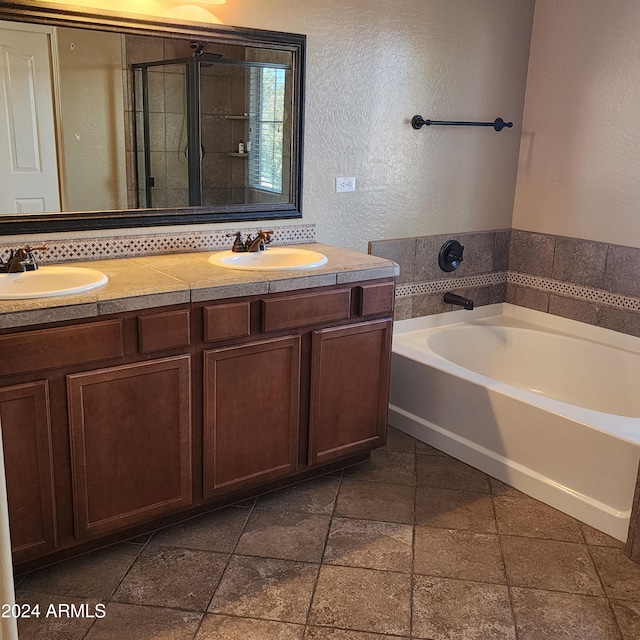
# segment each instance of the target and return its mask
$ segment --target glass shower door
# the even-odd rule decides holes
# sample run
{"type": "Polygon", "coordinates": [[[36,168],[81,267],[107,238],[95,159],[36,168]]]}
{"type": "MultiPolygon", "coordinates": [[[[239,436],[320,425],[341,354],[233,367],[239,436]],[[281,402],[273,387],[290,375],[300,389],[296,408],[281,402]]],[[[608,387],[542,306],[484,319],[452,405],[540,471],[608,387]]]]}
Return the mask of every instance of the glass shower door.
{"type": "Polygon", "coordinates": [[[152,63],[134,66],[134,88],[137,183],[138,193],[138,208],[172,208],[189,206],[188,147],[187,70],[187,65],[183,61],[175,63],[152,63]]]}

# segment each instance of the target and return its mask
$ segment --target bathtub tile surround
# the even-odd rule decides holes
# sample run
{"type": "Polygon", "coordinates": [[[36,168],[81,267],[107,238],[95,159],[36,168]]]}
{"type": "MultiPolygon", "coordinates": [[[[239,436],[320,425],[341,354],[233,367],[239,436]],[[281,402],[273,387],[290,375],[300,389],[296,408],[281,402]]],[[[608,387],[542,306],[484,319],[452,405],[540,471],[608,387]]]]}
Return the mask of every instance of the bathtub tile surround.
{"type": "Polygon", "coordinates": [[[443,235],[430,236],[416,239],[415,274],[415,281],[422,282],[437,280],[444,278],[457,278],[493,272],[493,263],[495,240],[495,233],[478,233],[474,234],[448,237],[443,235]],[[464,247],[463,261],[454,272],[445,272],[440,268],[437,258],[442,245],[449,239],[458,240],[464,247]]]}
{"type": "MultiPolygon", "coordinates": [[[[552,273],[553,279],[566,282],[570,282],[593,288],[603,288],[603,279],[607,260],[608,246],[603,243],[564,237],[557,237],[555,243],[552,273]]],[[[523,232],[514,232],[514,238],[520,238],[523,232]]]]}
{"type": "Polygon", "coordinates": [[[509,264],[508,268],[512,271],[550,278],[552,274],[554,251],[554,241],[551,237],[538,234],[526,234],[513,229],[510,241],[509,264]]]}
{"type": "MultiPolygon", "coordinates": [[[[46,244],[48,250],[37,253],[37,259],[41,264],[75,261],[124,258],[187,252],[217,251],[231,248],[232,239],[225,235],[239,229],[230,225],[225,229],[218,229],[207,231],[192,231],[99,237],[76,237],[69,239],[59,239],[30,241],[33,247],[36,243],[46,244]]],[[[260,229],[274,229],[273,245],[303,244],[315,242],[315,224],[279,226],[266,220],[260,227],[250,228],[242,228],[243,235],[249,233],[254,234],[260,229]]],[[[0,238],[0,257],[6,259],[10,249],[20,245],[20,239],[5,236],[0,238]]]]}
{"type": "Polygon", "coordinates": [[[452,290],[461,295],[472,298],[477,306],[504,301],[506,278],[506,269],[509,257],[510,230],[504,229],[484,232],[428,236],[390,240],[370,241],[369,254],[393,260],[400,265],[400,274],[396,291],[396,319],[402,319],[454,310],[454,306],[443,303],[442,293],[452,290]],[[442,245],[449,239],[458,240],[464,247],[464,259],[456,270],[448,273],[441,270],[438,264],[438,254],[442,245]]]}
{"type": "Polygon", "coordinates": [[[507,302],[562,316],[640,337],[640,249],[574,238],[535,233],[512,229],[506,296],[507,302]]]}
{"type": "Polygon", "coordinates": [[[574,238],[555,236],[512,229],[463,234],[437,235],[424,237],[374,241],[369,242],[369,253],[394,260],[401,266],[397,290],[396,319],[400,320],[456,310],[442,301],[442,293],[450,290],[474,300],[476,306],[504,302],[554,314],[640,337],[640,249],[574,238]],[[440,247],[449,238],[459,240],[465,247],[464,259],[459,268],[449,274],[441,271],[436,260],[440,247]]]}
{"type": "Polygon", "coordinates": [[[167,638],[178,640],[276,640],[407,640],[411,638],[490,638],[494,640],[549,638],[636,640],[640,626],[640,567],[624,556],[620,543],[562,514],[392,428],[385,448],[376,451],[371,461],[196,518],[107,549],[96,551],[35,572],[18,582],[18,602],[39,603],[44,611],[49,603],[106,604],[106,617],[99,619],[20,619],[20,639],[57,638],[80,640],[167,638]],[[283,558],[282,548],[299,548],[299,528],[278,523],[307,522],[322,519],[322,527],[305,527],[305,543],[320,550],[311,559],[283,558]],[[397,491],[406,496],[409,509],[386,518],[388,498],[397,491]],[[337,508],[356,504],[354,488],[368,506],[357,515],[339,514],[337,508]],[[203,579],[184,589],[197,558],[203,579]],[[403,472],[396,478],[390,473],[394,460],[403,472]]]}

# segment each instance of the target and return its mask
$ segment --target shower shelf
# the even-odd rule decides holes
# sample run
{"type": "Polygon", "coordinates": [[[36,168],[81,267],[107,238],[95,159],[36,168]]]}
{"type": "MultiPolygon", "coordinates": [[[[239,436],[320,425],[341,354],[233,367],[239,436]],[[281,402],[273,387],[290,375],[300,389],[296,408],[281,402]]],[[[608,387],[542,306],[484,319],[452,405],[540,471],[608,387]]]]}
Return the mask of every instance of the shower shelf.
{"type": "Polygon", "coordinates": [[[248,157],[249,155],[248,153],[228,152],[225,155],[232,157],[248,157]]]}
{"type": "Polygon", "coordinates": [[[225,114],[224,119],[229,120],[249,120],[249,116],[247,115],[226,115],[225,114]]]}

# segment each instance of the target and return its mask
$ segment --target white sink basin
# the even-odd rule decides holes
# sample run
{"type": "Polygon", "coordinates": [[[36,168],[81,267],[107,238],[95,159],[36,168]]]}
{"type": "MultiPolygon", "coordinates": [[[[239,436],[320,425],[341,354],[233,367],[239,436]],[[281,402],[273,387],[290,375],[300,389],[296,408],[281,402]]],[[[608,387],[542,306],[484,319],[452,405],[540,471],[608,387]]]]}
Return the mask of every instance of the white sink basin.
{"type": "Polygon", "coordinates": [[[285,247],[273,247],[263,251],[253,252],[233,252],[229,250],[213,254],[209,259],[210,264],[232,269],[263,271],[296,270],[316,268],[327,263],[328,259],[324,254],[310,250],[285,247]]]}
{"type": "Polygon", "coordinates": [[[105,274],[96,270],[85,268],[61,266],[44,266],[36,270],[13,274],[0,274],[0,300],[39,298],[82,293],[103,285],[109,280],[105,274]]]}

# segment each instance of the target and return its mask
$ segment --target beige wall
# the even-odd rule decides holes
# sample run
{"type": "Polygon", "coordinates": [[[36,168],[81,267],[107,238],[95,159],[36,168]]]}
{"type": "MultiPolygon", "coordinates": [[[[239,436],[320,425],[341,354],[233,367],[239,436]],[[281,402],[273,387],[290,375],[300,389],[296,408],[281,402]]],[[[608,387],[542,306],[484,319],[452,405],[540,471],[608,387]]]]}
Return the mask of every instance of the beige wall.
{"type": "Polygon", "coordinates": [[[640,247],[640,218],[638,214],[640,199],[640,79],[637,68],[640,57],[640,4],[635,0],[602,0],[598,2],[579,0],[537,0],[527,86],[523,131],[514,210],[513,226],[519,229],[640,247]]]}
{"type": "Polygon", "coordinates": [[[510,227],[534,0],[296,0],[229,0],[223,5],[199,5],[169,0],[77,0],[66,4],[195,19],[241,26],[305,33],[308,37],[303,223],[316,223],[318,240],[365,251],[369,239],[492,229],[510,227]],[[493,120],[498,117],[514,121],[515,128],[498,133],[488,128],[425,128],[415,132],[408,123],[415,113],[433,119],[493,120]],[[356,176],[356,193],[335,194],[336,176],[356,176]]]}

